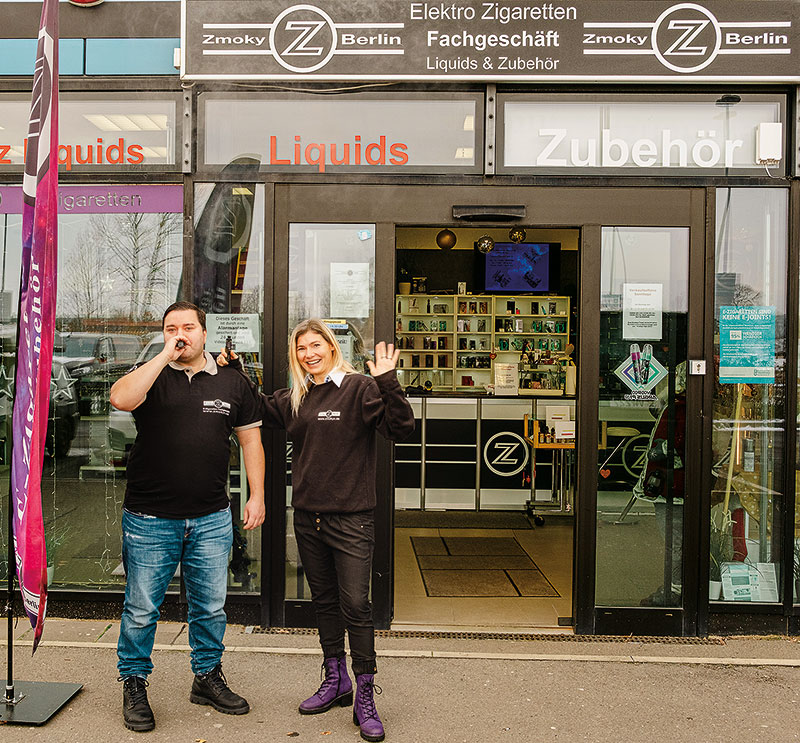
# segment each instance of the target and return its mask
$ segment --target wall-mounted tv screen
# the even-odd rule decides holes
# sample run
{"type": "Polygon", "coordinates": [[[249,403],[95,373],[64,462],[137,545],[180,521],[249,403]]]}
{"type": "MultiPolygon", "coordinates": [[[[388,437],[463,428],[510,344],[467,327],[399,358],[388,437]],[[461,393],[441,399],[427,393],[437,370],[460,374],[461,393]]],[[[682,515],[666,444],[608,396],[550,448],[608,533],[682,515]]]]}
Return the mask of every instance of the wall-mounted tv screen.
{"type": "Polygon", "coordinates": [[[485,255],[485,291],[509,293],[530,292],[549,292],[558,290],[560,262],[560,243],[502,243],[496,242],[492,251],[485,255]]]}

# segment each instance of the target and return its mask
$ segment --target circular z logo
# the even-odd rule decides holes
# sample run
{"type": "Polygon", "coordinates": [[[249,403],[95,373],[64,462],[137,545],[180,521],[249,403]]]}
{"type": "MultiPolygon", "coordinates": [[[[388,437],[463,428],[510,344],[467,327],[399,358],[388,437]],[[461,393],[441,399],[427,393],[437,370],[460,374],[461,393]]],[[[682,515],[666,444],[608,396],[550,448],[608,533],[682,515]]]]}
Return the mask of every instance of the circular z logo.
{"type": "Polygon", "coordinates": [[[660,62],[666,67],[676,72],[691,73],[701,70],[711,64],[718,54],[722,43],[722,33],[719,22],[711,12],[702,6],[692,3],[682,3],[669,8],[660,15],[653,26],[651,37],[653,51],[660,62]]]}
{"type": "Polygon", "coordinates": [[[483,454],[485,463],[488,469],[497,475],[505,477],[512,476],[522,471],[527,464],[529,458],[528,445],[522,437],[512,432],[505,431],[493,435],[485,444],[483,454]]]}
{"type": "Polygon", "coordinates": [[[313,72],[325,66],[335,53],[338,39],[337,29],[331,17],[315,5],[294,5],[281,12],[274,20],[269,35],[270,46],[277,62],[285,68],[293,72],[302,73],[313,72]]]}

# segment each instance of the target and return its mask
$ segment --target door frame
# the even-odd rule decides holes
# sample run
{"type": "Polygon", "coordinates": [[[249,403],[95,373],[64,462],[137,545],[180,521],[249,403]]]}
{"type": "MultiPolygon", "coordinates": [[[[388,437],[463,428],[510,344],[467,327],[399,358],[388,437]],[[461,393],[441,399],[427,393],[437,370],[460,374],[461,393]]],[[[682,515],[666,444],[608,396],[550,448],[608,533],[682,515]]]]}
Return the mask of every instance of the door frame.
{"type": "MultiPolygon", "coordinates": [[[[713,344],[713,330],[704,319],[713,315],[713,246],[713,236],[708,249],[706,189],[685,189],[689,197],[683,224],[662,220],[656,224],[641,224],[637,226],[684,226],[689,229],[688,274],[687,359],[708,359],[706,375],[687,375],[686,409],[697,413],[686,416],[685,466],[687,483],[700,483],[694,494],[687,494],[684,504],[682,562],[683,576],[683,604],[682,608],[597,607],[595,599],[596,545],[596,474],[585,468],[579,471],[576,543],[594,541],[594,549],[583,551],[579,573],[576,545],[576,632],[582,634],[696,636],[699,625],[698,609],[707,605],[708,584],[699,577],[707,576],[709,566],[707,529],[710,486],[708,461],[711,455],[710,397],[713,390],[713,368],[708,350],[709,335],[713,344]]],[[[584,314],[580,331],[587,334],[593,347],[591,354],[580,354],[585,374],[579,379],[577,449],[596,468],[599,390],[595,381],[599,375],[599,358],[600,312],[584,314]]],[[[603,226],[624,226],[604,220],[603,224],[586,225],[582,241],[580,293],[582,307],[600,307],[601,242],[603,226]]]]}
{"type": "MultiPolygon", "coordinates": [[[[580,229],[579,284],[580,359],[577,405],[577,502],[573,538],[573,618],[576,632],[588,634],[623,633],[629,626],[637,634],[697,634],[699,576],[708,574],[708,554],[699,552],[703,505],[707,500],[707,477],[701,477],[711,452],[704,405],[707,395],[707,377],[687,377],[687,409],[701,411],[687,419],[687,482],[703,483],[695,497],[688,498],[684,509],[684,608],[677,610],[614,608],[595,610],[596,493],[599,350],[599,312],[591,310],[600,306],[600,243],[602,226],[684,226],[690,228],[688,358],[704,359],[707,340],[704,316],[707,302],[706,189],[698,187],[559,187],[484,185],[470,186],[402,185],[377,183],[286,183],[274,185],[274,255],[272,328],[270,378],[275,386],[287,378],[285,340],[288,336],[288,240],[290,223],[372,223],[376,225],[375,338],[391,338],[394,332],[395,230],[398,226],[436,225],[458,227],[461,222],[453,217],[453,205],[523,206],[526,215],[520,222],[540,228],[580,229]]],[[[284,475],[285,437],[281,432],[266,435],[271,456],[268,500],[271,519],[269,600],[271,623],[278,626],[314,626],[314,615],[309,601],[285,600],[285,479],[284,475]]],[[[372,593],[376,628],[390,627],[393,603],[393,445],[382,441],[378,454],[378,501],[372,593]]],[[[487,221],[469,225],[495,227],[511,223],[487,221]]]]}

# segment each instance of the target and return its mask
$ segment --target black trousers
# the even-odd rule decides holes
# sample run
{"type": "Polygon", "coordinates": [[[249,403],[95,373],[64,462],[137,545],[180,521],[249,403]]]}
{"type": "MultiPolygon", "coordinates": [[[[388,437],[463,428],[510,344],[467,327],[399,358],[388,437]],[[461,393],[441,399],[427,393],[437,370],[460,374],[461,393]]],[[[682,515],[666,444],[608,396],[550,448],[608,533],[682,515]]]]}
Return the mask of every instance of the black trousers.
{"type": "Polygon", "coordinates": [[[346,628],[349,637],[353,671],[356,675],[376,672],[376,660],[372,612],[369,594],[375,536],[374,510],[352,513],[318,513],[294,510],[294,526],[299,554],[311,592],[317,619],[321,646],[325,657],[341,657],[345,655],[344,640],[346,628]]]}

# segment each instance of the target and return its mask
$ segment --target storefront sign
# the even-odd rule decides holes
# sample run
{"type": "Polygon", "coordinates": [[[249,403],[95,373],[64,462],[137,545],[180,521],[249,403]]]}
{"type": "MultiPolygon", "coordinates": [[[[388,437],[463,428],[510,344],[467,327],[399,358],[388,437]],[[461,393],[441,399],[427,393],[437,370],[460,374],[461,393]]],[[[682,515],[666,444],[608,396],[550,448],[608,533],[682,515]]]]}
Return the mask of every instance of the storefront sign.
{"type": "Polygon", "coordinates": [[[433,100],[406,94],[396,98],[288,98],[205,94],[200,96],[203,137],[202,151],[205,165],[226,165],[245,153],[259,159],[264,170],[275,171],[305,170],[314,173],[367,171],[374,172],[423,172],[450,171],[475,172],[480,166],[475,139],[480,130],[480,96],[467,94],[433,100]]]}
{"type": "Polygon", "coordinates": [[[663,284],[644,284],[624,283],[623,288],[623,324],[622,335],[625,340],[660,340],[662,336],[663,284]]]}
{"type": "Polygon", "coordinates": [[[737,306],[720,306],[719,323],[720,351],[719,371],[721,383],[755,383],[770,384],[775,382],[775,330],[776,310],[774,306],[741,307],[737,306]]]}
{"type": "MultiPolygon", "coordinates": [[[[600,101],[545,97],[535,100],[520,100],[519,96],[501,97],[503,144],[502,172],[541,172],[562,173],[567,171],[625,173],[640,172],[670,174],[700,173],[725,175],[740,174],[765,175],[765,165],[757,148],[760,124],[782,124],[784,120],[780,98],[761,95],[726,98],[706,95],[677,96],[673,98],[629,95],[616,95],[600,101]]],[[[777,163],[767,163],[779,173],[784,166],[785,157],[777,163]]]]}
{"type": "MultiPolygon", "coordinates": [[[[129,186],[106,185],[102,186],[60,186],[58,190],[58,214],[68,214],[179,213],[183,213],[183,187],[179,185],[147,185],[129,186]]],[[[0,187],[0,214],[22,214],[22,187],[0,187]]]]}
{"type": "Polygon", "coordinates": [[[215,352],[225,346],[228,336],[232,341],[235,353],[251,352],[260,353],[260,341],[261,335],[259,318],[258,314],[219,314],[207,313],[206,318],[206,325],[207,333],[206,348],[215,352]]]}
{"type": "MultiPolygon", "coordinates": [[[[117,171],[139,167],[146,168],[175,165],[176,103],[174,97],[149,100],[116,98],[112,95],[99,99],[81,97],[75,94],[62,93],[60,98],[58,163],[67,171],[117,171]]],[[[0,172],[9,165],[19,170],[24,162],[27,145],[29,101],[17,96],[0,96],[0,172]]]]}
{"type": "Polygon", "coordinates": [[[321,80],[540,80],[569,82],[619,80],[691,82],[719,80],[800,81],[798,24],[800,20],[797,4],[787,0],[711,0],[701,3],[654,0],[645,3],[628,0],[587,0],[521,3],[517,0],[464,0],[437,2],[409,0],[376,0],[371,3],[325,0],[312,4],[275,0],[268,2],[250,0],[210,3],[205,0],[185,0],[182,4],[183,79],[239,79],[282,80],[312,77],[321,80]]]}

